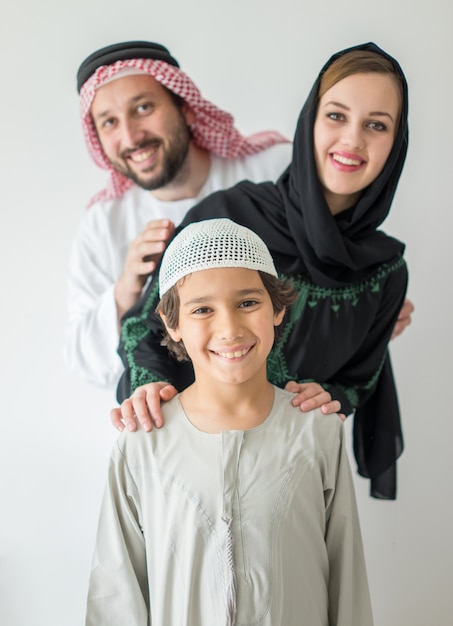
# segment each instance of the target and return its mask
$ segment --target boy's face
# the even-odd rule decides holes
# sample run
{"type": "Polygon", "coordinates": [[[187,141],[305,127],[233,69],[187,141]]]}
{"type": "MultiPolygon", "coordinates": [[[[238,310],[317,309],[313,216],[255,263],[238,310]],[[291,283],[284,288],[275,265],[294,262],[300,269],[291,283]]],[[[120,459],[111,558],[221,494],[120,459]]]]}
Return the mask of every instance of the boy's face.
{"type": "Polygon", "coordinates": [[[274,313],[271,299],[257,271],[240,268],[220,268],[199,271],[187,276],[178,287],[180,302],[179,324],[177,329],[167,329],[173,340],[178,341],[182,340],[194,366],[197,383],[210,380],[230,384],[238,384],[251,381],[255,379],[260,382],[266,378],[266,359],[273,345],[274,339],[274,327],[280,324],[284,315],[284,310],[278,314],[274,313]]]}

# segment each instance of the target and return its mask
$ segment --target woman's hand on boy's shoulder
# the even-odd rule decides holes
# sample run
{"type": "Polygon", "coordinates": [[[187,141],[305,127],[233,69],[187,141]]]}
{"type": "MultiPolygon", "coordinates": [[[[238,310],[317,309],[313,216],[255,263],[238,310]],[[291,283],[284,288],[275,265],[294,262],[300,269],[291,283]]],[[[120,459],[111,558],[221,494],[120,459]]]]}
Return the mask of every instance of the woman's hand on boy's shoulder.
{"type": "Polygon", "coordinates": [[[156,383],[151,383],[138,387],[131,396],[122,402],[121,406],[113,409],[110,413],[112,423],[114,427],[121,432],[126,429],[132,432],[137,430],[139,426],[145,431],[151,431],[154,426],[158,428],[163,427],[163,419],[161,409],[161,402],[171,400],[177,393],[176,388],[167,382],[158,382],[156,383]]]}
{"type": "Polygon", "coordinates": [[[307,412],[319,408],[325,414],[338,413],[340,418],[344,420],[345,416],[339,413],[341,406],[340,402],[336,400],[332,400],[331,394],[327,391],[319,384],[314,382],[304,383],[298,383],[291,381],[286,384],[285,389],[290,392],[297,394],[292,401],[293,406],[299,406],[302,411],[307,412]]]}

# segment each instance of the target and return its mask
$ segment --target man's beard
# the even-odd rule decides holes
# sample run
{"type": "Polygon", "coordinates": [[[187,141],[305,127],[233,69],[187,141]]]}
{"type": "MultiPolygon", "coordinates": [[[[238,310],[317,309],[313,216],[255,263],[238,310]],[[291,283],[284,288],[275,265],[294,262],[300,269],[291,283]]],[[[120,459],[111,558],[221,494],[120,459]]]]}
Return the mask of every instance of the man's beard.
{"type": "Polygon", "coordinates": [[[185,119],[180,113],[180,119],[177,125],[167,137],[167,148],[160,139],[148,139],[135,146],[133,150],[129,149],[123,151],[120,156],[121,162],[111,162],[112,166],[119,172],[131,180],[140,187],[149,191],[155,190],[165,186],[174,180],[180,171],[185,162],[189,149],[191,137],[189,128],[186,123],[185,119]],[[139,174],[130,168],[127,156],[135,150],[144,149],[155,149],[161,148],[161,154],[162,158],[157,173],[143,171],[139,174]]]}

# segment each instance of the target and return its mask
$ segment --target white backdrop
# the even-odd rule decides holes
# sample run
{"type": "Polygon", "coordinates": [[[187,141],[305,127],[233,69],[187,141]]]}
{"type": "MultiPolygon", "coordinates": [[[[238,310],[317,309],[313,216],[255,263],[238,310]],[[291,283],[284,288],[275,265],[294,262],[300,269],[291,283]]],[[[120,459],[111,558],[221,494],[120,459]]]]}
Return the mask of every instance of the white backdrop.
{"type": "Polygon", "coordinates": [[[321,65],[337,49],[372,40],[398,58],[407,74],[410,88],[410,148],[407,163],[386,230],[406,241],[410,275],[409,295],[416,304],[413,326],[391,346],[404,421],[406,449],[399,464],[399,498],[395,503],[370,500],[366,481],[356,478],[376,626],[451,626],[452,560],[452,412],[446,392],[452,383],[451,293],[446,269],[453,266],[451,180],[453,135],[451,117],[453,94],[451,77],[453,4],[448,0],[433,0],[422,7],[410,0],[381,0],[378,4],[353,0],[304,3],[300,0],[231,0],[222,3],[205,0],[150,2],[115,0],[23,0],[3,8],[0,26],[1,80],[0,150],[1,262],[1,403],[3,423],[0,438],[0,625],[4,626],[80,626],[84,620],[85,597],[98,513],[110,450],[116,434],[109,422],[109,410],[114,404],[113,394],[81,382],[67,370],[60,356],[65,318],[65,281],[68,250],[88,198],[102,187],[106,176],[89,161],[80,130],[74,75],[81,60],[98,47],[120,41],[143,38],[165,43],[208,98],[234,114],[239,128],[246,133],[272,127],[292,136],[301,106],[321,65]]]}

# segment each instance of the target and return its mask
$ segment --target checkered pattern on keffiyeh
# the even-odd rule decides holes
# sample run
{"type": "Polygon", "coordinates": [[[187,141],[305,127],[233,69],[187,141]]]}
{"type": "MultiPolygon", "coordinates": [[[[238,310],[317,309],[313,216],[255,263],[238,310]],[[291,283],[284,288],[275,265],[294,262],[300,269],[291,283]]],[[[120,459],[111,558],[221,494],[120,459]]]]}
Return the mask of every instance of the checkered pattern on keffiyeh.
{"type": "Polygon", "coordinates": [[[207,100],[203,98],[199,90],[191,80],[183,71],[160,60],[148,59],[132,59],[124,61],[118,61],[110,65],[99,67],[83,86],[80,93],[80,109],[83,131],[89,152],[97,165],[110,171],[110,177],[107,187],[91,200],[90,205],[97,201],[113,199],[122,196],[134,183],[113,169],[108,160],[99,142],[91,116],[90,110],[97,88],[125,68],[132,68],[149,74],[164,86],[185,100],[191,107],[195,115],[195,121],[191,127],[193,140],[196,145],[224,158],[237,158],[258,153],[275,144],[289,142],[284,136],[275,131],[266,131],[246,137],[242,136],[234,126],[234,118],[228,113],[223,111],[207,100]]]}

